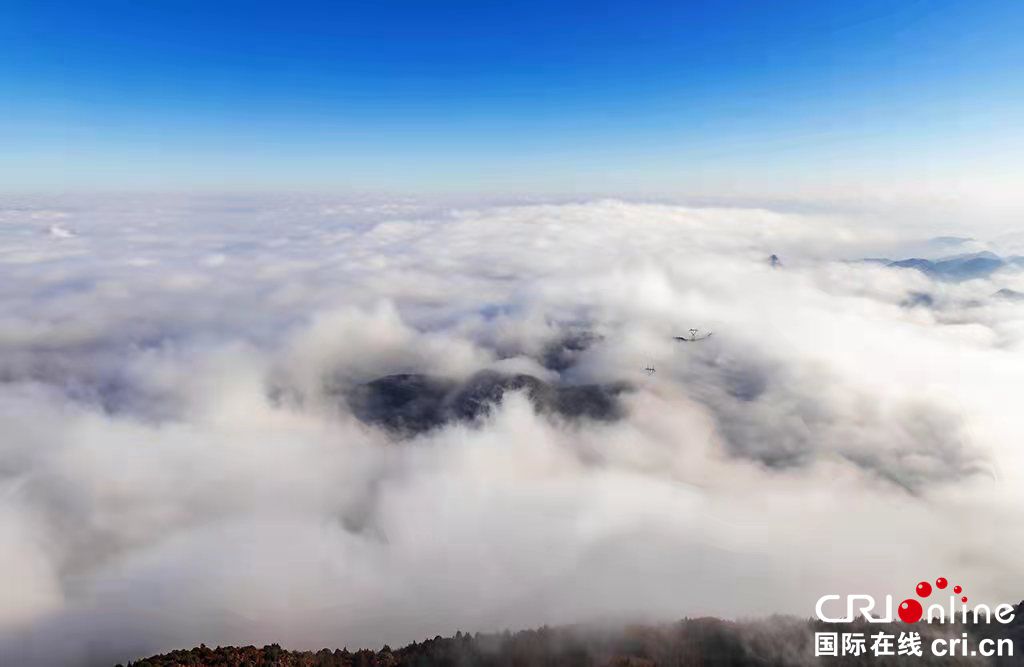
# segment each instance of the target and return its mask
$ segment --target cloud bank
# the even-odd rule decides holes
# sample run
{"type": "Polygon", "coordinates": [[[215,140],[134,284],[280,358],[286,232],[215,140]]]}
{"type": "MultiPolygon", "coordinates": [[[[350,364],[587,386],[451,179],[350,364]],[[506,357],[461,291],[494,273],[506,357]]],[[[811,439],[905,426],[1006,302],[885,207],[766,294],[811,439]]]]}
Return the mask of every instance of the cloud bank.
{"type": "Polygon", "coordinates": [[[895,230],[887,221],[803,212],[611,201],[447,207],[418,203],[221,198],[75,200],[0,206],[0,624],[0,662],[19,664],[107,664],[180,646],[279,642],[295,648],[396,644],[457,629],[482,631],[594,620],[812,613],[814,599],[827,592],[899,593],[921,578],[945,576],[968,582],[977,601],[1019,598],[1022,480],[1024,304],[1005,295],[1024,290],[1024,274],[1012,261],[978,278],[951,280],[862,258],[934,258],[985,251],[1011,257],[1020,239],[951,239],[895,230]],[[423,426],[386,422],[390,409],[430,416],[423,426]],[[672,340],[693,326],[715,334],[699,344],[672,340]]]}

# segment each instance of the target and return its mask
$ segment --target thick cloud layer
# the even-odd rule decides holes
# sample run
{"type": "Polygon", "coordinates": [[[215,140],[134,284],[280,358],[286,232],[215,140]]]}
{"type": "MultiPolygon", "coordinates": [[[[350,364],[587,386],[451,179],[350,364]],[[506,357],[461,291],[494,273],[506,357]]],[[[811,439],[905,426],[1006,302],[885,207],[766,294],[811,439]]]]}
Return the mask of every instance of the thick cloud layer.
{"type": "Polygon", "coordinates": [[[1024,303],[1005,295],[1024,291],[1024,274],[1011,258],[975,279],[955,279],[862,258],[929,259],[986,251],[1009,259],[1020,245],[1013,239],[929,238],[919,230],[901,233],[885,221],[807,213],[604,201],[448,208],[411,203],[326,203],[320,200],[114,199],[11,206],[0,211],[0,631],[0,663],[98,665],[184,645],[279,642],[292,647],[394,644],[459,629],[479,631],[604,619],[812,612],[816,597],[829,592],[909,593],[918,579],[942,575],[963,582],[978,602],[1016,599],[1020,565],[1024,417],[1017,394],[1024,385],[1024,303]],[[389,406],[430,416],[425,429],[389,420],[389,406]],[[672,340],[694,326],[715,335],[695,344],[672,340]]]}

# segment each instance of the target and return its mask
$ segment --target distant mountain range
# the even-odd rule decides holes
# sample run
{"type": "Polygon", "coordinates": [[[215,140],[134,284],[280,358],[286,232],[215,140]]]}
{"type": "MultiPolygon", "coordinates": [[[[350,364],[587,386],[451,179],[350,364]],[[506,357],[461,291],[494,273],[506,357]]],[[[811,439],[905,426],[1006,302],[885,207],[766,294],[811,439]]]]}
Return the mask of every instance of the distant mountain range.
{"type": "Polygon", "coordinates": [[[1004,258],[990,251],[977,252],[950,256],[932,260],[919,257],[895,260],[884,258],[870,258],[865,261],[883,264],[889,267],[915,269],[937,279],[955,281],[961,281],[979,278],[985,278],[1004,268],[1024,268],[1024,256],[1016,255],[1004,258]]]}
{"type": "Polygon", "coordinates": [[[1020,301],[1024,300],[1024,293],[1008,288],[1004,288],[997,291],[993,296],[996,297],[1012,301],[1020,301]]]}

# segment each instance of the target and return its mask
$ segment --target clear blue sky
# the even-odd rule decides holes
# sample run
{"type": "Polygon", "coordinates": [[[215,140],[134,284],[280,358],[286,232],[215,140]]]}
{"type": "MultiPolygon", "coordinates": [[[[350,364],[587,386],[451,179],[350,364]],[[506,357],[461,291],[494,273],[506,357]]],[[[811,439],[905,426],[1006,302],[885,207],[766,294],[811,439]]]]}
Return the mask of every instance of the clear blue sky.
{"type": "Polygon", "coordinates": [[[996,182],[1024,174],[1024,3],[987,1],[629,2],[435,2],[179,1],[69,2],[6,0],[0,11],[0,190],[245,188],[543,192],[578,191],[781,192],[903,183],[919,179],[996,182]]]}

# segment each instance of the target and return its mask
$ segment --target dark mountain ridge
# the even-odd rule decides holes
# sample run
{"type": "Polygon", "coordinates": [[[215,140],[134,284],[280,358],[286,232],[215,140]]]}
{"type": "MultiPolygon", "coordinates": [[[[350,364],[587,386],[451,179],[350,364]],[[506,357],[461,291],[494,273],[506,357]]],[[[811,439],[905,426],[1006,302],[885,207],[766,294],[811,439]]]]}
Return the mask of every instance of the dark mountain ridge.
{"type": "Polygon", "coordinates": [[[934,656],[926,649],[921,656],[875,656],[869,651],[857,657],[815,657],[814,652],[815,632],[862,633],[865,637],[880,632],[898,636],[902,632],[919,632],[926,647],[932,638],[958,638],[967,633],[973,646],[983,638],[1012,638],[1016,651],[1024,637],[1024,602],[1016,606],[1015,620],[1010,624],[942,625],[890,623],[873,625],[860,620],[849,624],[828,624],[816,620],[777,616],[758,620],[731,621],[704,617],[656,625],[544,627],[534,630],[472,635],[459,632],[451,637],[437,637],[395,649],[385,646],[380,650],[350,650],[288,651],[278,645],[210,648],[205,646],[176,651],[128,663],[128,667],[430,667],[531,667],[537,665],[580,667],[628,667],[722,665],[747,666],[808,666],[826,664],[859,665],[1020,665],[1018,655],[987,659],[978,657],[934,656]]]}
{"type": "Polygon", "coordinates": [[[567,419],[616,420],[624,414],[619,396],[630,388],[626,383],[594,384],[580,384],[549,383],[529,374],[507,374],[486,370],[477,373],[464,381],[416,373],[388,375],[354,387],[348,393],[346,399],[353,414],[362,422],[384,428],[398,435],[411,436],[437,428],[451,422],[472,422],[487,416],[508,392],[522,391],[539,412],[567,419]]]}

